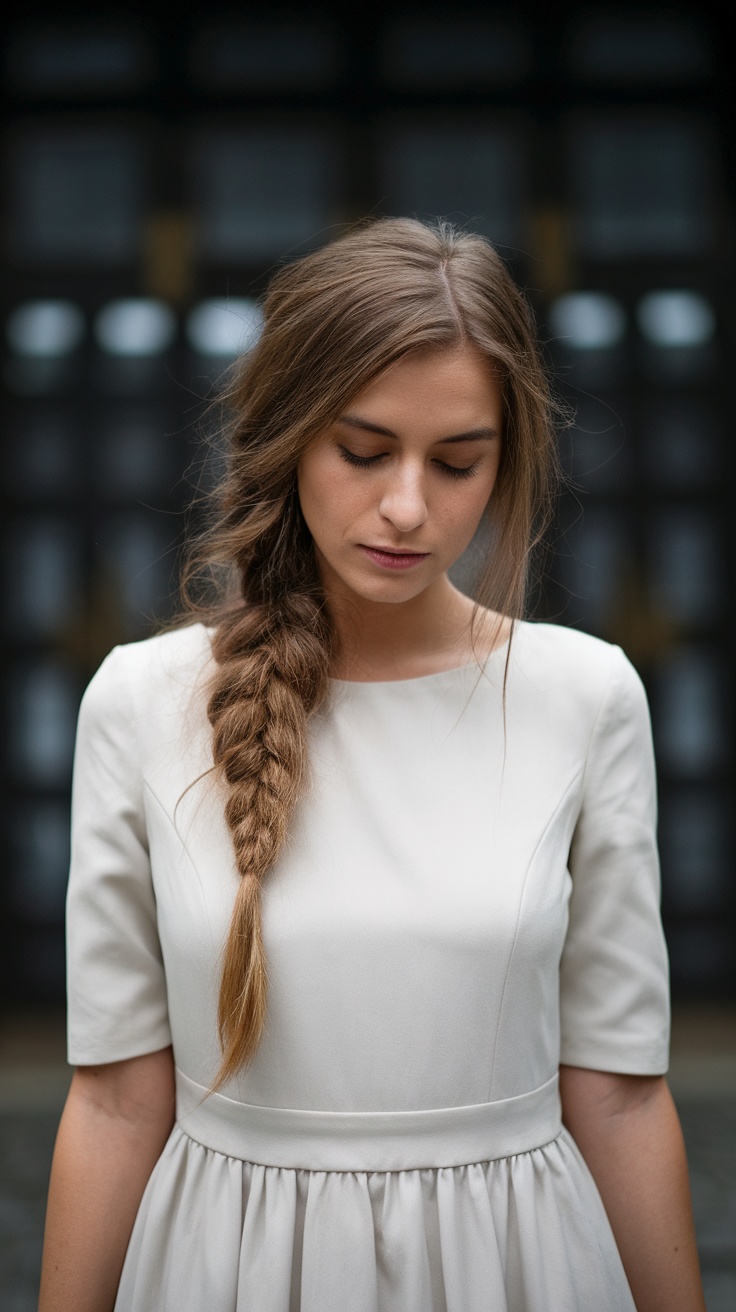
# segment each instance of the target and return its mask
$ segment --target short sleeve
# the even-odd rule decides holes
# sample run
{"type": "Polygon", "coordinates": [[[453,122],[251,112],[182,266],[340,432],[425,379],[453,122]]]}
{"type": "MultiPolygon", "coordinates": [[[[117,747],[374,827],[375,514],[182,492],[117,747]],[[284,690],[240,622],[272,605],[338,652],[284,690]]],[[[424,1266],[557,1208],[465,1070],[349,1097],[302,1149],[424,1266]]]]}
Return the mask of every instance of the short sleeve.
{"type": "Polygon", "coordinates": [[[107,656],[86,689],[79,711],[72,786],[72,834],[67,919],[68,1060],[75,1065],[108,1063],[155,1051],[171,1043],[166,992],[144,818],[141,766],[137,749],[136,726],[125,667],[124,648],[116,648],[107,656]]]}
{"type": "Polygon", "coordinates": [[[656,838],[656,777],[649,711],[642,681],[620,648],[613,648],[611,677],[591,736],[584,776],[582,804],[570,852],[571,893],[569,926],[561,962],[561,1062],[571,1065],[630,1074],[663,1074],[669,1066],[669,999],[667,954],[661,920],[659,866],[656,838]]]}

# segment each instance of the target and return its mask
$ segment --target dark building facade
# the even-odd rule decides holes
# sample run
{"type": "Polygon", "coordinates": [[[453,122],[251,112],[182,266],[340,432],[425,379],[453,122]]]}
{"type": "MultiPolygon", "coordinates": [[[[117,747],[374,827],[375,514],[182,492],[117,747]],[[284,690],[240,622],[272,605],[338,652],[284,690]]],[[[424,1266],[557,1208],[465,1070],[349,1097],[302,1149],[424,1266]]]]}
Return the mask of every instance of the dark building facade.
{"type": "Polygon", "coordinates": [[[532,298],[562,393],[577,415],[561,440],[568,481],[534,613],[619,641],[641,671],[650,695],[659,767],[663,900],[675,990],[682,997],[733,995],[736,968],[733,807],[732,584],[736,520],[733,508],[733,128],[725,17],[704,5],[474,7],[255,8],[144,9],[112,4],[99,11],[39,6],[7,29],[3,55],[2,424],[0,430],[3,838],[0,871],[0,966],[6,1005],[61,1004],[64,993],[63,910],[69,843],[69,786],[77,706],[85,684],[111,645],[144,636],[171,605],[187,504],[217,473],[202,444],[202,406],[224,365],[258,328],[258,297],[270,270],[369,214],[444,215],[493,239],[532,298]]]}

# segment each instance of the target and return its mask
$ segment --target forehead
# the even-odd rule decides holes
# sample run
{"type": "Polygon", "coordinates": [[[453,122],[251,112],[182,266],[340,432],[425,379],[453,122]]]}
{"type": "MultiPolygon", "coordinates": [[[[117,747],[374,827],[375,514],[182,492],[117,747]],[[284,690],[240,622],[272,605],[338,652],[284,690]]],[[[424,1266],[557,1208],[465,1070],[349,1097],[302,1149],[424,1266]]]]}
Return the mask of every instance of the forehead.
{"type": "Polygon", "coordinates": [[[437,350],[416,352],[400,358],[357,394],[350,403],[350,410],[375,419],[379,411],[411,411],[426,416],[463,413],[479,422],[483,417],[497,421],[502,408],[501,386],[492,360],[470,344],[437,350]]]}

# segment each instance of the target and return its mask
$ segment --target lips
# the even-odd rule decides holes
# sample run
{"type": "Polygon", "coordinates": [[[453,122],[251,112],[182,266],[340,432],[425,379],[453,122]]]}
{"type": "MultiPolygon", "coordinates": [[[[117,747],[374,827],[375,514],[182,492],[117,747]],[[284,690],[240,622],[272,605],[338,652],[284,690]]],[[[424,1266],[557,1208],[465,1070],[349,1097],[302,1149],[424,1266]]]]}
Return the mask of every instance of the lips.
{"type": "Polygon", "coordinates": [[[412,551],[403,551],[392,548],[369,546],[365,544],[360,544],[361,550],[376,564],[385,569],[400,570],[409,569],[425,560],[429,554],[412,551]]]}

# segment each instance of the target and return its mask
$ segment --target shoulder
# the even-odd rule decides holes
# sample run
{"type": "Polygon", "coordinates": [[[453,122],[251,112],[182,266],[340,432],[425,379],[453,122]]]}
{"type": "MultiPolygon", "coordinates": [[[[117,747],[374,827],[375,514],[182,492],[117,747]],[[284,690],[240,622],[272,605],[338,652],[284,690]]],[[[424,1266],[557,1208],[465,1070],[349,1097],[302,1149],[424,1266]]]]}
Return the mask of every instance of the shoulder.
{"type": "Polygon", "coordinates": [[[145,639],[117,646],[112,652],[131,680],[142,679],[147,680],[153,677],[184,677],[201,671],[211,658],[211,652],[209,632],[202,623],[194,623],[157,634],[145,639]]]}
{"type": "Polygon", "coordinates": [[[116,706],[120,711],[125,704],[139,714],[146,714],[149,709],[161,711],[162,706],[200,687],[212,660],[209,632],[200,622],[151,636],[145,639],[116,646],[105,657],[86,689],[84,702],[96,704],[107,702],[111,710],[116,706]]]}
{"type": "Polygon", "coordinates": [[[611,661],[615,659],[614,653],[620,653],[621,649],[610,642],[577,629],[554,623],[531,621],[521,621],[518,626],[520,639],[528,650],[534,650],[555,662],[561,662],[566,666],[573,664],[579,669],[610,668],[611,661]]]}
{"type": "Polygon", "coordinates": [[[626,694],[638,699],[644,695],[640,677],[620,646],[581,631],[558,624],[524,621],[519,626],[515,665],[523,681],[545,695],[595,718],[605,703],[611,699],[626,694]]]}

